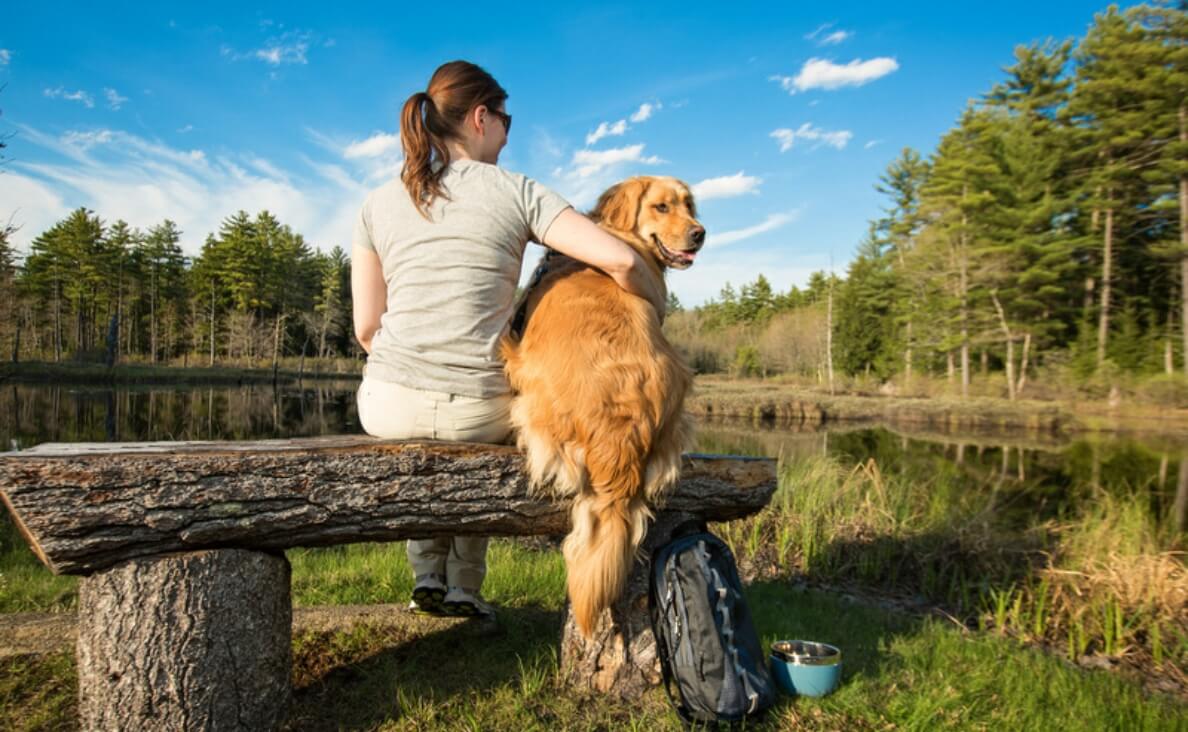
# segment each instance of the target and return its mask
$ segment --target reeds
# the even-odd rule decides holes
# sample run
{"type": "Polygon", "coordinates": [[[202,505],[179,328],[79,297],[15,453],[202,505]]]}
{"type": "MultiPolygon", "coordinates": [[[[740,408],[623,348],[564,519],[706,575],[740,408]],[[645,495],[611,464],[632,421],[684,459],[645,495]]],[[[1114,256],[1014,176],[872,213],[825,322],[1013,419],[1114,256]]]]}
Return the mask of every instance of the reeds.
{"type": "Polygon", "coordinates": [[[826,585],[857,585],[921,604],[941,607],[967,625],[1060,649],[1074,660],[1091,654],[1151,663],[1183,678],[1188,668],[1188,578],[1179,536],[1154,515],[1142,490],[1106,491],[1095,485],[1073,486],[1077,496],[1059,520],[1044,519],[1001,521],[997,516],[1012,499],[1010,486],[1002,480],[977,482],[943,459],[927,465],[907,463],[886,470],[873,458],[849,467],[836,457],[819,455],[784,461],[779,487],[769,508],[754,518],[716,527],[752,572],[801,577],[826,585]]]}

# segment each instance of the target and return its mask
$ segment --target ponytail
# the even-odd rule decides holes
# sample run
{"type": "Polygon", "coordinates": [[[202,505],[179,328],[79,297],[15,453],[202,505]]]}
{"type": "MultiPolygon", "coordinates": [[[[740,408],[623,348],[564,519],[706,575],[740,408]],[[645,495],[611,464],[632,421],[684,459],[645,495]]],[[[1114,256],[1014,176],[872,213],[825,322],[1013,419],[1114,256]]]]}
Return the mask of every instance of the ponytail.
{"type": "Polygon", "coordinates": [[[493,108],[507,98],[507,94],[491,76],[479,66],[463,61],[454,61],[442,65],[435,72],[426,91],[417,92],[410,96],[403,106],[400,121],[400,134],[404,157],[401,178],[417,210],[428,220],[430,206],[439,197],[450,199],[441,181],[451,160],[447,140],[458,135],[456,131],[470,111],[480,104],[493,108]]]}

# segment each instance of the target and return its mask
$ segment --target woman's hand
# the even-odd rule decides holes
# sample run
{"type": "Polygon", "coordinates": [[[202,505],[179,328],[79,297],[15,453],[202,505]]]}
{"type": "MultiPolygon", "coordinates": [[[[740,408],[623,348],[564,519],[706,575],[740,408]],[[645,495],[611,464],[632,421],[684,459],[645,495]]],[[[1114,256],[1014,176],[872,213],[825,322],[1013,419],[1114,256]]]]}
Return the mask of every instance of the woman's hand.
{"type": "Polygon", "coordinates": [[[351,266],[351,281],[353,304],[353,319],[355,335],[359,343],[369,355],[372,350],[372,339],[380,327],[381,317],[386,311],[387,301],[386,281],[383,276],[380,258],[374,250],[358,245],[352,247],[351,266]]]}
{"type": "Polygon", "coordinates": [[[662,322],[665,314],[666,298],[661,282],[651,275],[639,252],[570,207],[557,216],[546,232],[544,245],[605,272],[625,291],[648,300],[654,307],[662,322]]]}

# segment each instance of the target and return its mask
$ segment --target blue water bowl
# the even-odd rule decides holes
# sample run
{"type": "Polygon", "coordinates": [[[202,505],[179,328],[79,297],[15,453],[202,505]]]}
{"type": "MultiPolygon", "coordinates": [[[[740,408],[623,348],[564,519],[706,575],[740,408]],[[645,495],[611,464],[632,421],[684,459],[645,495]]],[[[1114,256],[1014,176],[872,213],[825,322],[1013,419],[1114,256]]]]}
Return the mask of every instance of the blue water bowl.
{"type": "Polygon", "coordinates": [[[817,697],[825,696],[836,689],[840,681],[842,664],[840,649],[828,644],[799,640],[773,642],[771,652],[771,666],[773,675],[777,683],[787,694],[817,697]]]}

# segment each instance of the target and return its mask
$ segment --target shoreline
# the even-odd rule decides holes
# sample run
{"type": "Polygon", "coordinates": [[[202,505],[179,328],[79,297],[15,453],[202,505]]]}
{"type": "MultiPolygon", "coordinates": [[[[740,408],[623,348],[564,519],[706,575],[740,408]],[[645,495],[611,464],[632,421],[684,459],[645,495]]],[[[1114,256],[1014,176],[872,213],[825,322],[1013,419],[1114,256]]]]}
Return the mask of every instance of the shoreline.
{"type": "MultiPolygon", "coordinates": [[[[947,396],[888,396],[864,394],[829,394],[799,386],[751,380],[699,375],[685,406],[690,414],[705,418],[748,419],[765,423],[810,426],[834,423],[860,424],[873,422],[929,431],[998,434],[1008,431],[1024,431],[1040,437],[1065,437],[1081,434],[1155,434],[1188,436],[1188,410],[1138,402],[1112,403],[1105,400],[1010,400],[991,397],[975,397],[964,400],[947,396]]],[[[310,359],[305,369],[287,367],[277,369],[229,366],[187,366],[128,363],[107,367],[101,364],[70,362],[31,362],[0,364],[0,384],[20,384],[237,386],[247,384],[290,384],[302,381],[359,381],[362,377],[362,362],[356,363],[358,371],[341,370],[343,363],[333,364],[335,370],[320,370],[324,365],[310,359]]]]}

